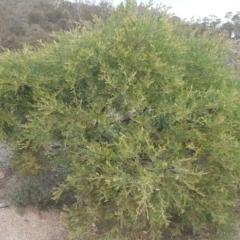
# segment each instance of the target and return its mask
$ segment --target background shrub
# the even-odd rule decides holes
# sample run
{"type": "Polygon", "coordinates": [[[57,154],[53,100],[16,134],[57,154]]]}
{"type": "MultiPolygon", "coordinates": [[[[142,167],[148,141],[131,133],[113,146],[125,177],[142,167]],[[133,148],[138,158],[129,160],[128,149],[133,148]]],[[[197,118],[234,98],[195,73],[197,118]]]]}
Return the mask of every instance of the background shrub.
{"type": "Polygon", "coordinates": [[[46,209],[53,206],[56,207],[62,207],[64,204],[70,206],[76,202],[74,195],[69,191],[62,194],[58,201],[53,201],[52,196],[53,188],[55,188],[59,182],[61,182],[65,178],[64,173],[46,171],[42,171],[35,174],[31,174],[18,176],[18,180],[12,190],[10,196],[11,201],[13,205],[20,207],[34,206],[40,209],[46,209]]]}
{"type": "Polygon", "coordinates": [[[35,175],[31,175],[19,177],[18,182],[16,183],[11,195],[11,200],[13,204],[17,206],[24,207],[31,205],[31,206],[35,206],[41,209],[49,206],[55,204],[51,198],[52,196],[52,189],[55,185],[57,181],[56,180],[56,175],[48,173],[44,173],[42,172],[35,175]]]}
{"type": "Polygon", "coordinates": [[[178,235],[187,230],[196,233],[218,229],[230,221],[237,198],[236,187],[239,183],[240,156],[239,135],[239,83],[236,79],[232,70],[225,62],[229,56],[227,42],[220,37],[198,36],[181,24],[173,25],[165,13],[153,11],[147,6],[137,10],[134,2],[128,1],[124,4],[120,5],[106,22],[96,19],[94,24],[86,23],[67,33],[57,33],[58,42],[51,44],[43,44],[40,49],[25,48],[22,52],[7,52],[0,56],[0,103],[1,110],[0,123],[2,135],[16,143],[16,154],[15,163],[21,171],[30,171],[29,166],[37,172],[41,169],[57,169],[62,166],[68,169],[68,177],[54,190],[54,199],[58,199],[64,191],[73,190],[77,201],[72,207],[65,207],[71,239],[87,236],[91,232],[95,234],[92,238],[112,239],[116,237],[122,239],[133,239],[141,235],[147,239],[160,239],[162,235],[178,235]],[[58,143],[58,150],[54,150],[50,145],[58,143]]]}

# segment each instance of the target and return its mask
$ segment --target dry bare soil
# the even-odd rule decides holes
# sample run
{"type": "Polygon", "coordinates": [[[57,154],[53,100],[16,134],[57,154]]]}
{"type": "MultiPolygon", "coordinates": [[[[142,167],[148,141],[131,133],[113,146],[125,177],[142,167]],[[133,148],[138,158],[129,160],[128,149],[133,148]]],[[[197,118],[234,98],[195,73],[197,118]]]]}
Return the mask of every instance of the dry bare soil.
{"type": "Polygon", "coordinates": [[[0,227],[0,240],[62,240],[67,239],[64,230],[62,221],[61,221],[59,212],[53,210],[46,212],[41,212],[33,208],[29,208],[24,211],[24,213],[20,213],[12,207],[7,207],[9,208],[4,208],[0,209],[0,220],[1,218],[0,227]]]}

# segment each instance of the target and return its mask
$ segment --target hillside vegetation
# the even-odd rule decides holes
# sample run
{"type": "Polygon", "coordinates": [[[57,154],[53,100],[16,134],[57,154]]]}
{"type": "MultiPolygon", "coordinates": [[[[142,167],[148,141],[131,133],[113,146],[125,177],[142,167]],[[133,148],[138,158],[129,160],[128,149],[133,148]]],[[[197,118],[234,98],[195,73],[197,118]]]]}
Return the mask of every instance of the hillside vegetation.
{"type": "MultiPolygon", "coordinates": [[[[74,28],[79,21],[93,21],[93,16],[97,16],[104,20],[108,19],[112,12],[115,8],[111,1],[107,1],[103,0],[98,3],[91,1],[86,1],[42,0],[1,0],[0,5],[0,53],[6,49],[16,50],[22,49],[25,43],[35,46],[39,46],[39,40],[46,42],[51,42],[55,39],[50,35],[56,31],[68,31],[74,28]]],[[[211,34],[217,34],[222,33],[228,38],[240,39],[240,13],[227,12],[225,19],[221,19],[217,16],[213,15],[207,16],[202,19],[194,19],[190,21],[186,21],[176,16],[168,16],[173,21],[180,21],[184,22],[197,32],[198,34],[202,34],[206,32],[211,32],[211,34]]],[[[161,12],[166,11],[162,8],[154,7],[155,13],[153,14],[157,15],[161,12]]],[[[136,11],[139,11],[145,6],[142,4],[135,3],[136,11]]]]}

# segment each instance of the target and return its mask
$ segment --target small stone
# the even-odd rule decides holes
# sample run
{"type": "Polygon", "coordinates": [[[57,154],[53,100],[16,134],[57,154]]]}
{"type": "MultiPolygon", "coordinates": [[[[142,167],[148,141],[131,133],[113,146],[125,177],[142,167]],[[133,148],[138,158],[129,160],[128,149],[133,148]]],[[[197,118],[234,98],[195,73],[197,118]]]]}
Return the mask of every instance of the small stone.
{"type": "Polygon", "coordinates": [[[1,170],[0,168],[0,179],[3,179],[5,177],[6,171],[5,170],[1,170]]]}
{"type": "Polygon", "coordinates": [[[0,201],[0,208],[5,208],[9,206],[9,204],[8,203],[4,201],[0,201]]]}

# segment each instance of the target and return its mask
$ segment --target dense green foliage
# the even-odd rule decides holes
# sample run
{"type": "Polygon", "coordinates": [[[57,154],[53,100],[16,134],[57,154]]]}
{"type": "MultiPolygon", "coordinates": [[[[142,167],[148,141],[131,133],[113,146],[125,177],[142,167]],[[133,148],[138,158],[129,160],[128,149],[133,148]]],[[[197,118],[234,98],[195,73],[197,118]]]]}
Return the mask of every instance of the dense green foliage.
{"type": "Polygon", "coordinates": [[[198,233],[208,230],[213,230],[228,223],[237,199],[237,190],[240,174],[240,161],[239,82],[235,79],[232,69],[225,64],[228,57],[227,44],[223,39],[192,34],[186,26],[172,25],[165,14],[157,15],[149,7],[137,9],[132,1],[127,1],[125,5],[120,5],[106,22],[95,18],[95,24],[87,23],[69,32],[56,34],[58,41],[51,44],[45,44],[39,49],[25,48],[20,52],[6,52],[0,56],[0,124],[1,136],[16,144],[15,164],[23,173],[35,173],[48,169],[68,172],[68,176],[54,192],[54,198],[58,199],[64,191],[73,191],[78,202],[66,209],[71,238],[92,234],[91,238],[114,239],[136,239],[140,237],[148,239],[160,239],[163,234],[178,235],[183,231],[188,230],[198,233]]]}

